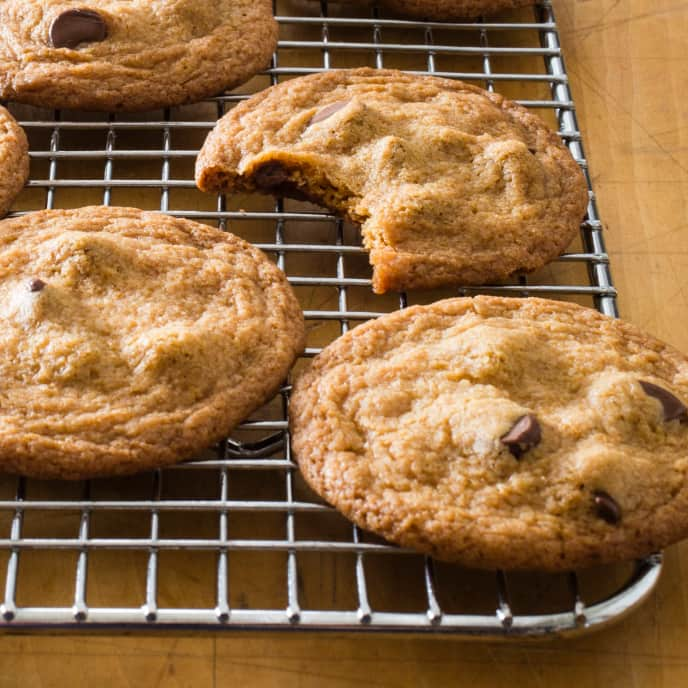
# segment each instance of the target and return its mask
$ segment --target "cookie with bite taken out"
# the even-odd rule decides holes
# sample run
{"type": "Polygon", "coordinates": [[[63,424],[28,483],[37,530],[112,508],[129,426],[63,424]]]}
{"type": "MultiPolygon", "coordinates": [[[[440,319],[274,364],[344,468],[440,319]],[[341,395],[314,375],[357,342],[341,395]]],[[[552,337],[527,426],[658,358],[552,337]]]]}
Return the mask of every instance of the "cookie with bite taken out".
{"type": "Polygon", "coordinates": [[[196,166],[196,184],[207,192],[261,192],[312,200],[360,225],[365,248],[369,249],[374,292],[464,284],[485,284],[537,269],[561,254],[577,234],[588,203],[587,183],[567,148],[539,117],[497,94],[448,79],[364,68],[321,73],[293,79],[268,89],[239,104],[220,120],[203,145],[196,166]]]}

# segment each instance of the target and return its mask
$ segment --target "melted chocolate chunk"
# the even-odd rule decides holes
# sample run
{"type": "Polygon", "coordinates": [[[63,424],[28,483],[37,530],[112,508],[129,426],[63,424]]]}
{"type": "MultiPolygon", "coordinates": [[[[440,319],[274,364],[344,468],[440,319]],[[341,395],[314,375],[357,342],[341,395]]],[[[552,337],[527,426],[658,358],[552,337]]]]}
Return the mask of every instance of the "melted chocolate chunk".
{"type": "Polygon", "coordinates": [[[348,99],[343,101],[339,101],[326,106],[316,113],[309,122],[309,126],[327,119],[346,106],[351,101],[348,99]]]}
{"type": "Polygon", "coordinates": [[[270,162],[261,166],[254,174],[255,183],[261,188],[270,190],[280,187],[289,181],[289,174],[279,162],[270,162]]]}
{"type": "Polygon", "coordinates": [[[678,419],[684,421],[688,421],[688,408],[675,396],[670,392],[662,387],[646,381],[639,380],[639,384],[647,395],[656,399],[662,404],[663,416],[664,421],[669,421],[678,419]]]}
{"type": "Polygon", "coordinates": [[[46,284],[43,280],[35,278],[37,279],[32,279],[29,283],[29,290],[32,292],[39,292],[43,290],[46,284]]]}
{"type": "Polygon", "coordinates": [[[269,162],[258,168],[254,174],[254,180],[257,187],[264,192],[269,193],[277,197],[288,197],[308,202],[319,203],[319,198],[309,195],[306,188],[299,187],[297,183],[290,179],[288,171],[278,162],[269,162]]]}
{"type": "Polygon", "coordinates": [[[536,416],[529,414],[518,418],[511,430],[500,438],[501,443],[508,447],[513,456],[518,459],[526,452],[539,444],[541,440],[541,428],[536,416]]]}
{"type": "Polygon", "coordinates": [[[68,10],[58,15],[52,23],[50,29],[50,44],[56,48],[76,48],[80,43],[102,42],[107,36],[107,26],[105,20],[98,12],[82,9],[68,10]]]}
{"type": "Polygon", "coordinates": [[[621,508],[614,498],[604,491],[595,491],[593,494],[593,499],[597,515],[606,522],[612,525],[618,524],[621,519],[621,508]]]}

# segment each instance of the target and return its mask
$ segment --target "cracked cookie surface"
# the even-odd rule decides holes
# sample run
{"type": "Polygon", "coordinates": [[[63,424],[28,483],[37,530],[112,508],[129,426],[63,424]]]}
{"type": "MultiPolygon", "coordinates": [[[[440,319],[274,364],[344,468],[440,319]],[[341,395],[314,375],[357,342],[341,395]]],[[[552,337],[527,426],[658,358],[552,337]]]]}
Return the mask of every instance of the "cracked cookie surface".
{"type": "Polygon", "coordinates": [[[200,100],[242,83],[268,64],[277,41],[277,29],[270,0],[90,0],[83,2],[56,0],[6,0],[0,4],[0,97],[49,108],[130,111],[150,109],[200,100]]]}
{"type": "Polygon", "coordinates": [[[283,273],[259,251],[235,236],[198,223],[128,208],[87,207],[75,210],[43,211],[0,222],[0,308],[4,325],[0,337],[0,371],[3,381],[0,404],[0,470],[45,478],[81,478],[130,473],[181,461],[218,441],[276,391],[303,345],[304,328],[302,312],[283,273]]]}
{"type": "Polygon", "coordinates": [[[536,269],[558,256],[576,235],[587,204],[587,187],[579,167],[557,137],[539,118],[500,96],[459,82],[386,70],[357,69],[324,73],[293,79],[255,95],[229,112],[208,136],[197,161],[196,182],[203,191],[257,191],[311,199],[361,225],[363,237],[373,268],[373,287],[376,292],[451,284],[482,284],[536,269]]]}
{"type": "Polygon", "coordinates": [[[574,304],[537,299],[483,297],[453,299],[410,308],[361,325],[330,344],[295,383],[290,406],[294,452],[303,475],[312,488],[354,522],[397,543],[437,557],[480,568],[565,570],[646,555],[688,535],[688,358],[631,325],[574,304]]]}

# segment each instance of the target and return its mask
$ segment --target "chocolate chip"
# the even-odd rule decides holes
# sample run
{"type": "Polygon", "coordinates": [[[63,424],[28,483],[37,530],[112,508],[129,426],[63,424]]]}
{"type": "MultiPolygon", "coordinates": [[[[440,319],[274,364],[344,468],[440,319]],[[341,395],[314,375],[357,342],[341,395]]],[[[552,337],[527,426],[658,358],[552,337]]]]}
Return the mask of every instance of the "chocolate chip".
{"type": "Polygon", "coordinates": [[[280,162],[275,161],[266,163],[257,169],[253,174],[253,179],[259,190],[269,193],[277,197],[288,197],[303,201],[321,204],[322,199],[313,193],[310,193],[306,187],[300,187],[296,181],[290,178],[289,171],[282,166],[280,162]]]}
{"type": "Polygon", "coordinates": [[[511,430],[500,438],[501,443],[508,447],[513,456],[518,459],[526,452],[539,444],[541,440],[541,428],[536,416],[529,414],[518,418],[511,430]]]}
{"type": "Polygon", "coordinates": [[[327,119],[346,106],[351,101],[348,99],[343,101],[339,101],[326,106],[316,113],[309,122],[309,126],[327,119]]]}
{"type": "Polygon", "coordinates": [[[105,20],[98,12],[82,9],[68,10],[58,15],[52,23],[50,29],[50,41],[52,46],[56,48],[76,48],[80,43],[89,42],[102,42],[107,36],[107,26],[105,20]]]}
{"type": "Polygon", "coordinates": [[[255,183],[260,187],[266,189],[272,189],[280,186],[289,181],[289,174],[279,162],[269,162],[257,169],[254,175],[255,183]]]}
{"type": "Polygon", "coordinates": [[[46,283],[40,279],[34,278],[29,283],[29,290],[32,292],[39,292],[43,290],[46,285],[46,283]]]}
{"type": "Polygon", "coordinates": [[[669,421],[678,419],[683,420],[688,420],[688,409],[679,399],[670,392],[662,387],[646,381],[639,380],[639,383],[646,394],[651,397],[655,398],[662,404],[663,416],[664,421],[669,421]]]}
{"type": "Polygon", "coordinates": [[[609,524],[614,525],[618,523],[621,519],[621,508],[614,498],[604,491],[595,491],[593,494],[593,499],[595,506],[597,515],[609,524]]]}

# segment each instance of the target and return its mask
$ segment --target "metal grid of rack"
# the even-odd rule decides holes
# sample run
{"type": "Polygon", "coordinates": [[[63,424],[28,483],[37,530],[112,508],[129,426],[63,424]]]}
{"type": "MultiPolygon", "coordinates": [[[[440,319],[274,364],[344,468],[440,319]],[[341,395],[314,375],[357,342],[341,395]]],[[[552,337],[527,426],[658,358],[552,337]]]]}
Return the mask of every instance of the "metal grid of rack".
{"type": "MultiPolygon", "coordinates": [[[[70,628],[311,628],[345,630],[430,631],[482,636],[510,636],[558,634],[600,626],[632,609],[652,591],[661,570],[660,554],[625,565],[557,576],[543,576],[467,571],[403,551],[356,529],[311,493],[302,482],[290,452],[287,411],[288,383],[277,397],[243,424],[231,437],[193,462],[127,479],[61,484],[0,477],[0,586],[0,623],[4,630],[70,628]]],[[[328,1],[285,0],[275,3],[282,36],[271,68],[237,91],[194,105],[143,115],[108,115],[45,111],[10,105],[30,136],[33,176],[13,212],[101,203],[144,207],[213,224],[247,238],[267,252],[287,274],[303,304],[309,331],[308,346],[298,366],[351,326],[408,304],[428,302],[457,292],[405,293],[374,297],[370,291],[370,271],[356,229],[315,207],[295,201],[204,196],[193,187],[193,161],[206,134],[232,105],[263,87],[300,74],[365,64],[457,78],[505,93],[549,119],[586,173],[587,166],[550,2],[500,18],[458,23],[410,21],[388,16],[375,5],[357,10],[328,1]]],[[[459,290],[463,295],[483,291],[520,295],[540,294],[579,301],[615,317],[616,301],[592,188],[578,246],[537,274],[498,286],[459,290]]]]}

